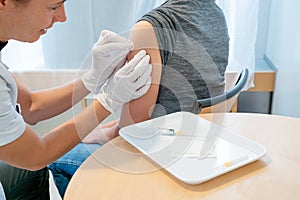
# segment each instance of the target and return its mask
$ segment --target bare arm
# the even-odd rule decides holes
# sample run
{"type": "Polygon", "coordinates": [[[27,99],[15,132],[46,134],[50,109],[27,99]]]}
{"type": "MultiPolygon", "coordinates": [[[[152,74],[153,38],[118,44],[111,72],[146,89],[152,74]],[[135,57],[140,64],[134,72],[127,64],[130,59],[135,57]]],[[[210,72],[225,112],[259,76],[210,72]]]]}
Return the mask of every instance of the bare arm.
{"type": "Polygon", "coordinates": [[[135,50],[130,53],[127,60],[131,60],[133,56],[137,53],[139,49],[145,49],[147,53],[151,58],[150,62],[153,66],[151,75],[152,79],[152,83],[147,93],[140,98],[137,99],[123,105],[119,123],[114,123],[106,124],[104,128],[101,126],[97,127],[91,134],[82,141],[88,143],[98,143],[103,144],[107,142],[118,135],[119,129],[127,125],[143,121],[150,119],[156,102],[159,88],[160,84],[160,80],[162,68],[162,64],[161,57],[155,33],[152,26],[149,22],[145,21],[140,21],[135,25],[131,31],[130,38],[134,43],[135,50]]]}
{"type": "Polygon", "coordinates": [[[80,142],[80,139],[86,136],[90,132],[104,119],[110,114],[98,101],[96,101],[75,117],[51,131],[40,139],[29,126],[27,126],[25,132],[16,140],[4,146],[0,147],[0,159],[14,166],[34,170],[42,168],[55,160],[64,154],[80,142]]]}
{"type": "MultiPolygon", "coordinates": [[[[125,102],[131,98],[135,98],[138,96],[132,95],[131,91],[137,91],[137,89],[142,89],[134,94],[141,96],[147,91],[149,87],[143,87],[149,80],[149,76],[152,70],[152,66],[148,64],[149,59],[142,50],[133,60],[134,61],[127,64],[112,77],[109,79],[110,87],[104,89],[105,95],[99,95],[93,103],[76,116],[51,131],[40,139],[40,138],[36,136],[29,126],[26,126],[24,132],[17,138],[13,141],[0,147],[0,160],[1,160],[14,166],[34,170],[41,168],[52,162],[64,154],[76,145],[102,121],[111,113],[107,110],[113,110],[117,108],[117,106],[125,102]],[[115,90],[117,86],[119,91],[127,91],[125,92],[118,92],[117,95],[112,95],[115,90]]],[[[7,105],[11,102],[6,102],[10,93],[6,91],[4,100],[7,105]]],[[[10,107],[7,109],[14,114],[18,114],[10,107]]],[[[8,115],[8,117],[3,119],[11,120],[8,115]]],[[[9,128],[6,125],[5,130],[9,128]]],[[[82,88],[82,82],[80,82],[82,88]]]]}
{"type": "MultiPolygon", "coordinates": [[[[151,58],[150,62],[153,66],[152,75],[152,83],[150,88],[148,92],[140,98],[139,98],[128,103],[123,105],[123,107],[120,119],[119,126],[121,128],[127,125],[143,121],[150,119],[157,99],[160,82],[161,75],[162,71],[162,64],[160,52],[156,37],[156,35],[152,26],[149,22],[145,21],[139,21],[133,28],[131,32],[130,39],[134,42],[135,50],[145,49],[151,58]]],[[[129,56],[129,60],[137,53],[133,50],[129,56]]]]}
{"type": "Polygon", "coordinates": [[[109,122],[98,126],[88,135],[82,140],[82,142],[87,143],[93,143],[91,144],[97,143],[104,144],[109,141],[115,137],[116,137],[115,133],[116,133],[119,131],[118,126],[118,121],[116,120],[114,120],[109,122]]]}
{"type": "Polygon", "coordinates": [[[35,124],[42,120],[48,119],[64,112],[80,101],[82,98],[86,96],[89,92],[84,86],[81,79],[69,83],[62,86],[51,89],[38,91],[34,92],[29,91],[26,87],[15,78],[17,84],[18,90],[18,101],[21,105],[22,115],[25,121],[30,124],[35,124]]]}

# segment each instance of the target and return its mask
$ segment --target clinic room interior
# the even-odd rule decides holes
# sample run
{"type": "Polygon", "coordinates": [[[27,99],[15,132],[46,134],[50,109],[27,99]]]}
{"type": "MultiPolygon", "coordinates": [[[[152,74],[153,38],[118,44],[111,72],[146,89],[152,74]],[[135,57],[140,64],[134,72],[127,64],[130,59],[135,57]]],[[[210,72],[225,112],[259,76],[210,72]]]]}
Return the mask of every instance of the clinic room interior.
{"type": "MultiPolygon", "coordinates": [[[[230,0],[215,0],[225,14],[230,39],[228,64],[225,74],[225,84],[234,84],[226,89],[234,86],[238,79],[230,80],[230,74],[239,74],[247,67],[247,80],[238,93],[228,101],[221,114],[213,106],[205,112],[202,112],[194,116],[210,121],[216,113],[223,116],[221,127],[231,129],[236,135],[240,134],[264,148],[264,155],[259,155],[243,165],[229,170],[198,183],[181,180],[176,175],[176,170],[160,169],[151,176],[141,173],[141,179],[145,179],[145,184],[160,191],[161,199],[198,199],[208,197],[204,199],[237,198],[239,194],[241,199],[265,199],[271,197],[275,199],[300,199],[299,184],[295,179],[300,176],[300,159],[299,154],[292,153],[300,150],[294,143],[300,136],[300,77],[300,25],[297,19],[300,19],[299,7],[300,1],[292,0],[244,0],[240,1],[230,0]],[[282,197],[271,195],[271,189],[275,194],[284,193],[282,197]],[[263,135],[271,135],[270,144],[263,135]],[[247,193],[247,183],[251,185],[249,191],[253,196],[247,193]],[[265,189],[258,189],[254,184],[260,184],[265,189]],[[151,182],[158,182],[162,181],[160,187],[151,182]],[[287,153],[281,156],[281,150],[287,153]],[[290,146],[288,150],[282,146],[290,146]],[[281,174],[287,173],[286,177],[281,174]]],[[[101,30],[108,30],[125,35],[129,33],[134,24],[142,15],[164,2],[164,0],[87,0],[73,2],[69,0],[65,5],[68,20],[63,23],[58,23],[37,41],[33,43],[24,43],[11,40],[1,53],[1,62],[5,63],[16,76],[20,80],[32,91],[53,87],[63,84],[78,77],[79,73],[85,70],[86,61],[89,57],[91,48],[96,41],[101,30]]],[[[81,199],[85,198],[94,199],[106,199],[100,197],[93,197],[91,191],[91,197],[86,197],[84,191],[98,184],[98,189],[107,182],[95,182],[102,178],[91,178],[94,183],[90,185],[83,177],[90,176],[91,171],[96,170],[98,165],[93,166],[90,158],[88,163],[84,163],[72,179],[64,199],[81,199]],[[75,184],[81,180],[85,181],[86,188],[81,188],[84,184],[75,184]]],[[[89,95],[70,110],[52,118],[31,126],[40,136],[72,117],[87,106],[93,99],[93,95],[89,95]]],[[[125,184],[130,181],[124,188],[126,195],[122,195],[121,186],[117,182],[115,190],[125,199],[138,199],[139,195],[136,190],[143,190],[141,182],[134,187],[131,178],[136,181],[139,174],[122,176],[117,172],[109,171],[107,176],[99,170],[99,176],[110,179],[109,175],[120,176],[120,180],[125,184]]],[[[141,152],[147,156],[147,151],[124,136],[119,136],[110,142],[106,143],[102,153],[119,142],[135,152],[141,152]]],[[[51,180],[51,199],[61,199],[57,193],[53,180],[51,180]]],[[[151,156],[142,160],[144,164],[149,162],[156,166],[161,164],[151,156]]],[[[106,186],[102,189],[115,194],[103,195],[109,199],[119,199],[115,193],[109,190],[106,186]]],[[[144,189],[146,199],[160,199],[154,194],[150,194],[144,189]]],[[[108,171],[108,167],[104,164],[100,167],[108,171]]]]}

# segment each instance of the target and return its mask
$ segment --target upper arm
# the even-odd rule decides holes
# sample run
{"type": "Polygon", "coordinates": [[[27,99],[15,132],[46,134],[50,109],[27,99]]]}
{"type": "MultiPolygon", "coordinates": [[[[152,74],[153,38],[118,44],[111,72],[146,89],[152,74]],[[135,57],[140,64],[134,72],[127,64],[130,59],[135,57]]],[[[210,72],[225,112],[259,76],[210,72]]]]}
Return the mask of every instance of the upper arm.
{"type": "Polygon", "coordinates": [[[37,135],[32,131],[30,127],[26,126],[25,130],[18,138],[11,142],[3,146],[0,146],[0,160],[2,160],[14,166],[29,169],[37,169],[41,168],[45,166],[44,160],[46,153],[41,142],[41,141],[37,135]]]}
{"type": "Polygon", "coordinates": [[[150,88],[146,94],[139,98],[128,103],[123,105],[122,111],[120,119],[119,126],[121,127],[138,122],[150,119],[152,113],[157,99],[160,84],[160,80],[162,71],[162,64],[160,52],[155,32],[152,25],[146,21],[139,21],[132,29],[130,34],[130,38],[134,44],[134,49],[129,55],[128,59],[130,60],[139,50],[144,49],[150,57],[150,63],[152,64],[151,83],[152,81],[150,88]]]}
{"type": "Polygon", "coordinates": [[[67,152],[80,142],[80,139],[85,137],[90,132],[102,121],[109,115],[109,111],[106,110],[99,101],[95,100],[94,102],[76,116],[55,128],[48,133],[43,135],[42,137],[37,136],[31,128],[27,124],[25,129],[19,137],[14,138],[14,140],[1,146],[0,147],[0,159],[12,165],[23,168],[34,170],[39,169],[54,161],[67,152]]]}

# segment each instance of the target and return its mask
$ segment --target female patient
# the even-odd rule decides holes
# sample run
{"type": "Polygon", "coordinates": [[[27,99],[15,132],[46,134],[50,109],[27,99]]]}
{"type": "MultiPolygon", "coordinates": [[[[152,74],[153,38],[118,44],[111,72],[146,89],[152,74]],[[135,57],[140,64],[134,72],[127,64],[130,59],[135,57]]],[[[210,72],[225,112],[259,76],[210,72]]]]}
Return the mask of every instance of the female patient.
{"type": "Polygon", "coordinates": [[[165,3],[143,16],[141,20],[137,22],[131,31],[130,38],[135,44],[135,51],[132,52],[130,58],[140,49],[146,49],[151,58],[151,63],[153,67],[152,74],[152,83],[148,92],[142,97],[124,105],[121,114],[120,119],[98,127],[89,136],[85,138],[83,142],[88,143],[99,143],[97,144],[81,144],[76,147],[68,154],[58,160],[49,166],[54,176],[54,179],[62,196],[70,179],[75,171],[88,156],[102,144],[117,136],[119,128],[131,124],[178,111],[199,112],[199,110],[193,110],[193,106],[196,99],[205,98],[219,94],[224,91],[224,74],[228,62],[229,40],[226,23],[223,13],[213,0],[167,0],[165,3]]]}

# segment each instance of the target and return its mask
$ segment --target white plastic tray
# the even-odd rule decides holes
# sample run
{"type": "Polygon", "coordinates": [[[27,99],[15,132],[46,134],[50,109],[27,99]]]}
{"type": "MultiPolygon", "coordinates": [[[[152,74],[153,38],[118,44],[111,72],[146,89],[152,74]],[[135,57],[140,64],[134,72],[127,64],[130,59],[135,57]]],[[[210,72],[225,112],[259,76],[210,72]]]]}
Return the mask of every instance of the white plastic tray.
{"type": "Polygon", "coordinates": [[[177,178],[182,181],[189,184],[199,184],[252,162],[260,158],[266,154],[266,148],[263,146],[253,141],[232,132],[194,114],[186,112],[178,112],[172,114],[135,124],[122,128],[119,133],[122,138],[123,138],[151,159],[177,178]]]}

